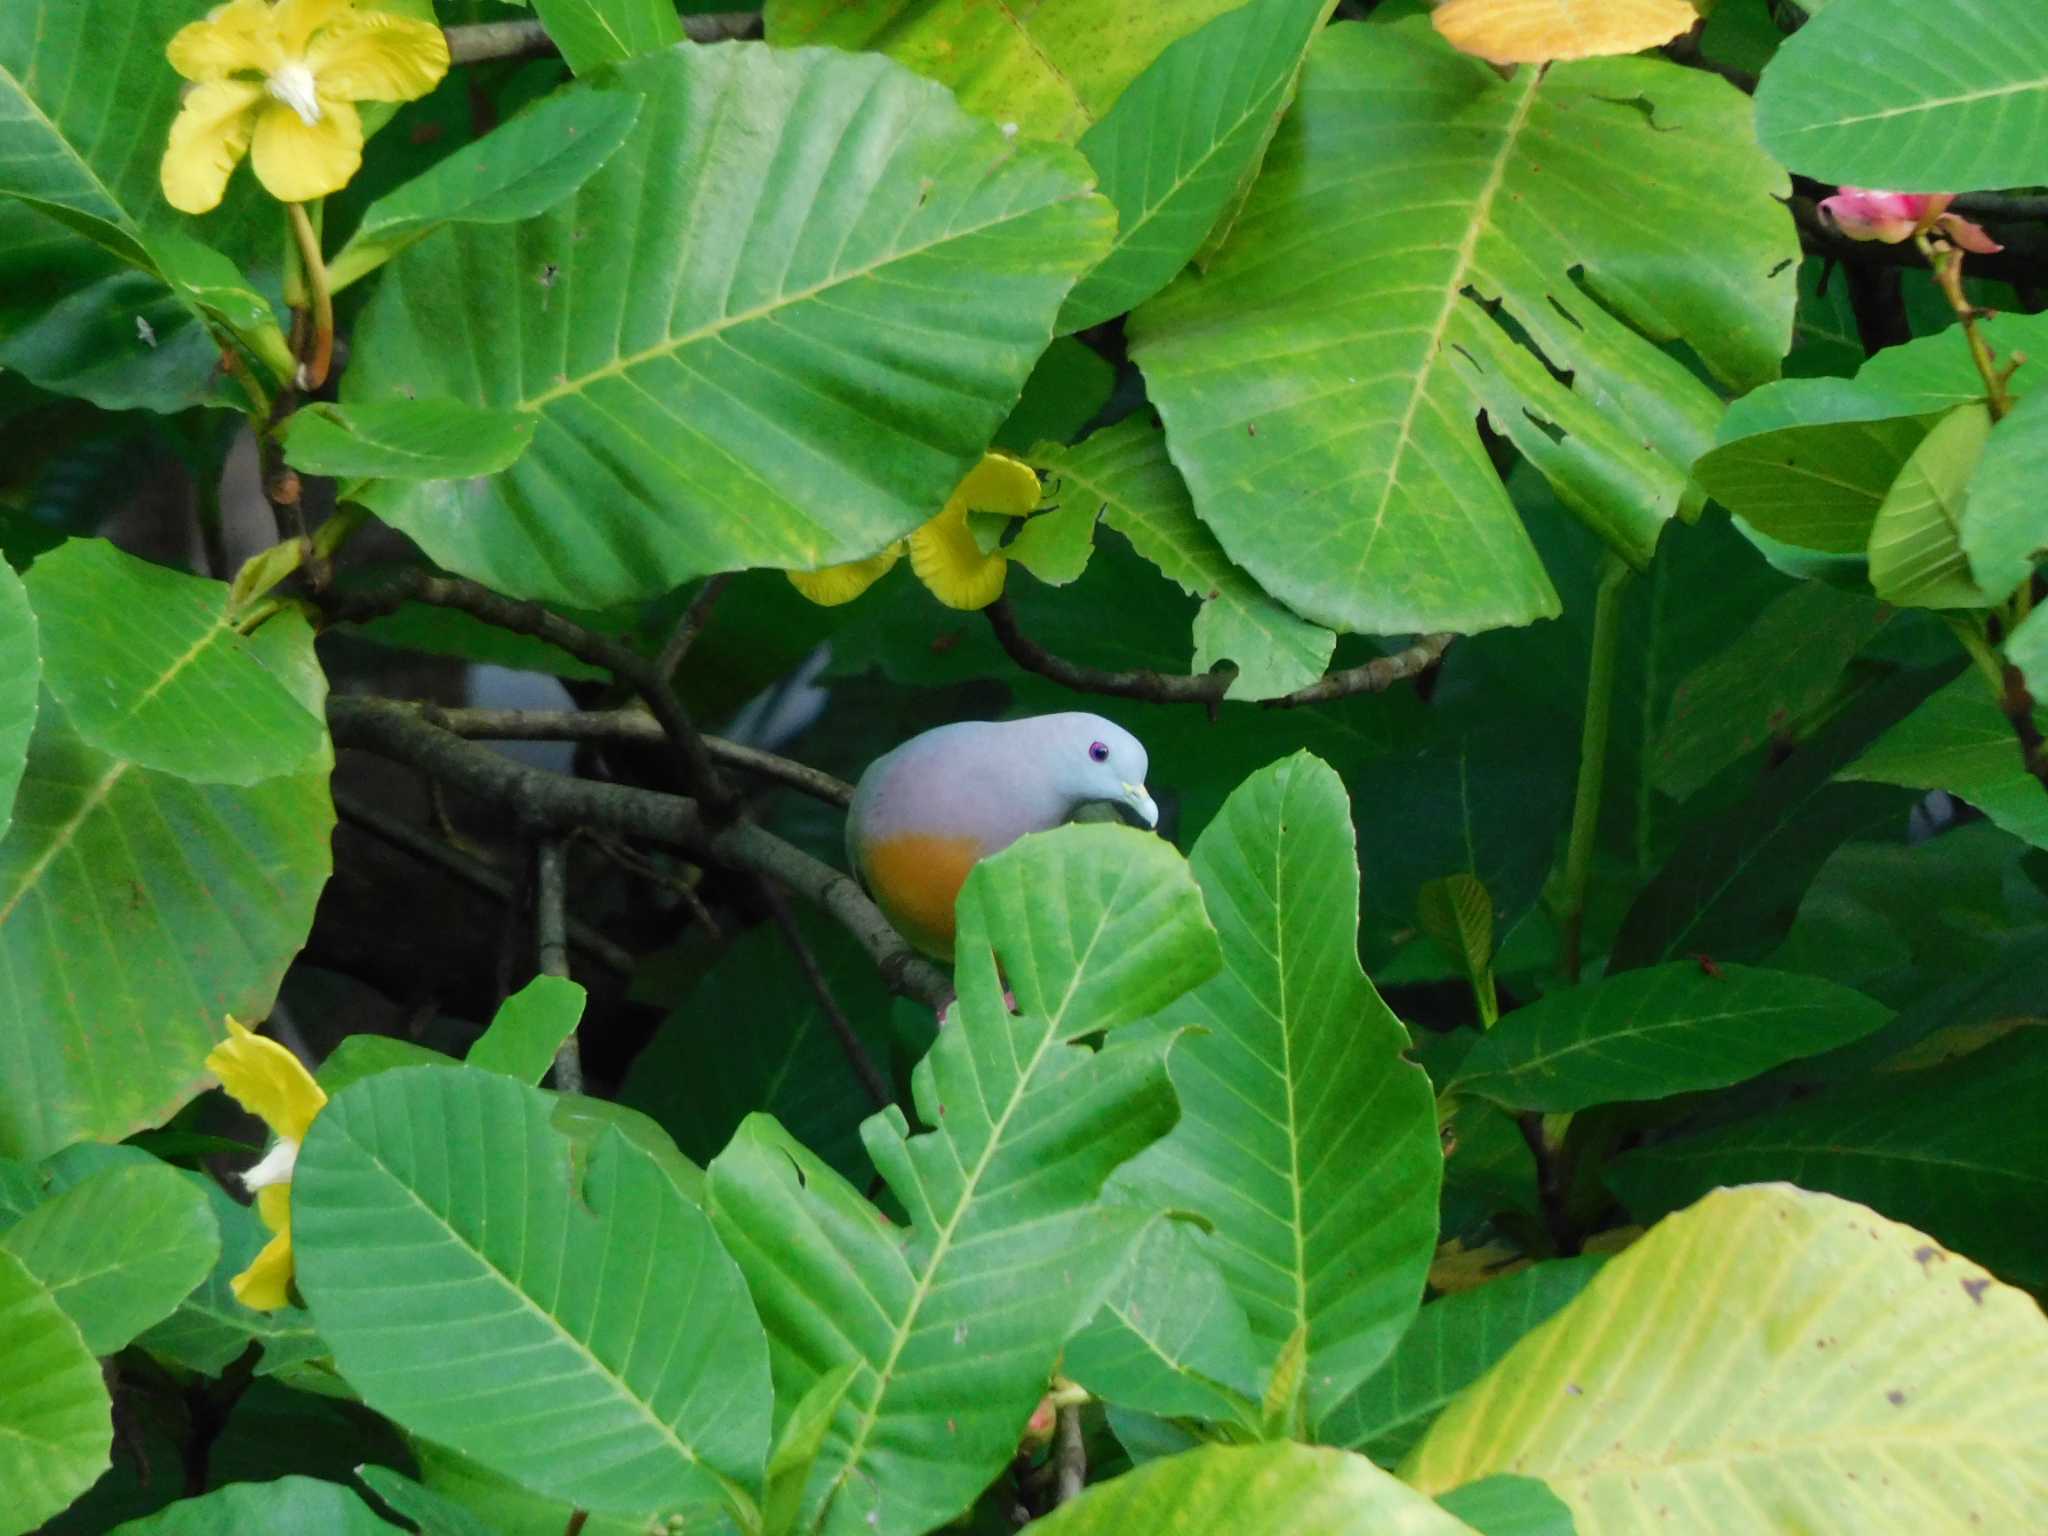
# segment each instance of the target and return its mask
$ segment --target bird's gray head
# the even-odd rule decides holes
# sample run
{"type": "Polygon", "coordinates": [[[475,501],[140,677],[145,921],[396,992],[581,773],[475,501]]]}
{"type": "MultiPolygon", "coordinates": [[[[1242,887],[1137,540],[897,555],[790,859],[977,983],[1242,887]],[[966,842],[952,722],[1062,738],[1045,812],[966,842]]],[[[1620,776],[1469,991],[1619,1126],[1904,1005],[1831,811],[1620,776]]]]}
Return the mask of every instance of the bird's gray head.
{"type": "Polygon", "coordinates": [[[1039,734],[1051,765],[1054,788],[1077,806],[1098,802],[1112,804],[1128,812],[1149,828],[1158,826],[1158,810],[1145,785],[1149,762],[1145,748],[1130,732],[1100,716],[1082,711],[1041,716],[1027,723],[1039,734]]]}

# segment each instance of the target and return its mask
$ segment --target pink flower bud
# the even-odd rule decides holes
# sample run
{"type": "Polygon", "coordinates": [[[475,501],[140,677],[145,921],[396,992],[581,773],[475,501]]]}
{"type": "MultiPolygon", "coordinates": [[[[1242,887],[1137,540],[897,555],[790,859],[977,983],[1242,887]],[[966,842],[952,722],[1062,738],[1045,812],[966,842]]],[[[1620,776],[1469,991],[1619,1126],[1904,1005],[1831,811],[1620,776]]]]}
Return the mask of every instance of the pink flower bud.
{"type": "Polygon", "coordinates": [[[1979,226],[1947,211],[1955,193],[1914,194],[1843,186],[1836,194],[1819,202],[1818,209],[1825,223],[1849,239],[1895,244],[1936,229],[1963,249],[1985,255],[2002,250],[1979,226]]]}

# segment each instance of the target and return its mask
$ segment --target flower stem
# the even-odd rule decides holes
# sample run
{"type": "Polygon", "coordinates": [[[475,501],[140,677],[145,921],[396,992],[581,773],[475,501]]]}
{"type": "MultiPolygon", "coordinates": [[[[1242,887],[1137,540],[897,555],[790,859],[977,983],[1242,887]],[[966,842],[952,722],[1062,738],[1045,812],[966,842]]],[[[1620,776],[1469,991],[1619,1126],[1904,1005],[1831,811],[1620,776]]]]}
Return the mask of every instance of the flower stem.
{"type": "Polygon", "coordinates": [[[1565,890],[1559,968],[1566,980],[1575,983],[1580,976],[1582,935],[1592,856],[1597,832],[1611,719],[1621,616],[1621,595],[1631,571],[1627,564],[1610,551],[1605,558],[1595,606],[1578,779],[1565,868],[1565,890]]]}
{"type": "Polygon", "coordinates": [[[319,239],[303,204],[289,203],[286,207],[304,271],[313,309],[313,332],[310,355],[301,360],[299,385],[309,391],[319,389],[325,382],[331,365],[334,334],[333,300],[319,239]]]}
{"type": "Polygon", "coordinates": [[[1986,386],[1986,398],[1994,423],[2004,418],[2012,410],[2013,402],[2007,386],[2012,369],[2000,370],[1990,347],[1976,324],[1984,313],[1969,300],[1962,287],[1963,252],[1945,245],[1938,245],[1923,235],[1917,238],[1917,244],[1931,264],[1936,281],[1960,320],[1974,362],[1986,386]]]}

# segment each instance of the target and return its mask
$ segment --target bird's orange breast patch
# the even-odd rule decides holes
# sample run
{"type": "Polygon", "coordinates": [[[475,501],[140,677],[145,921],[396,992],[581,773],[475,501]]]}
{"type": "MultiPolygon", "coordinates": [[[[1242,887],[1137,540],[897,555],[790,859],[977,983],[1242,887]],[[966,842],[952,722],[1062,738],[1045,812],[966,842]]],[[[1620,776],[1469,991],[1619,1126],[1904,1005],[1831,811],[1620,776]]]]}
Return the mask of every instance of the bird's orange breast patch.
{"type": "Polygon", "coordinates": [[[955,929],[955,901],[964,881],[981,855],[981,844],[975,838],[918,834],[901,834],[869,843],[862,851],[863,868],[873,897],[891,922],[917,947],[945,959],[952,958],[955,929]]]}

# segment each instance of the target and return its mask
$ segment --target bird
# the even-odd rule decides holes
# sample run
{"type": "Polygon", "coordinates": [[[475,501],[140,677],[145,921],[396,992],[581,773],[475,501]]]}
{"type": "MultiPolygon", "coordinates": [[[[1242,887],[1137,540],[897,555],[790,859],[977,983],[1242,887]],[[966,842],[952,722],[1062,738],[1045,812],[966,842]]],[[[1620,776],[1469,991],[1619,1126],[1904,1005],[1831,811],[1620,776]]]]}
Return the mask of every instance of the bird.
{"type": "Polygon", "coordinates": [[[1149,762],[1143,745],[1126,729],[1092,712],[1063,712],[999,722],[960,722],[925,731],[871,762],[856,785],[846,820],[847,855],[855,876],[881,911],[912,946],[941,961],[953,960],[956,898],[973,866],[1028,834],[1061,825],[1083,808],[1104,803],[1154,829],[1159,809],[1144,784],[1149,762]]]}

